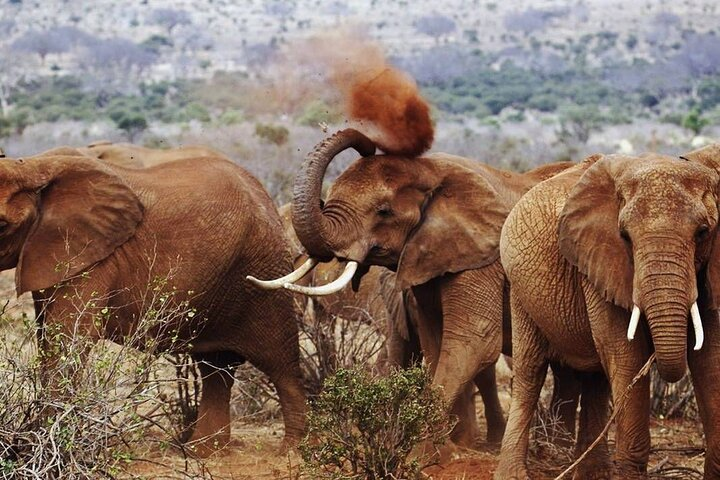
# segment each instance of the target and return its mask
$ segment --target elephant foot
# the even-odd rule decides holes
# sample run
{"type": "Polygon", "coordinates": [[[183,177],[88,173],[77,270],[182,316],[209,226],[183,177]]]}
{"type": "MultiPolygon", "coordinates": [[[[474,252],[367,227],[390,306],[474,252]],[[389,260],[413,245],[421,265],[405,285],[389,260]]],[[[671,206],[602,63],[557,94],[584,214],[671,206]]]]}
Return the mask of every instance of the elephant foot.
{"type": "Polygon", "coordinates": [[[503,418],[502,422],[488,423],[487,437],[486,438],[487,442],[491,444],[497,444],[501,443],[504,435],[506,424],[503,418]]]}
{"type": "Polygon", "coordinates": [[[410,455],[411,458],[418,458],[422,459],[428,463],[443,465],[449,463],[458,456],[458,451],[459,447],[451,441],[448,441],[441,445],[436,445],[429,441],[426,441],[414,448],[410,455]]]}
{"type": "Polygon", "coordinates": [[[524,462],[520,461],[514,462],[503,462],[502,459],[494,475],[494,480],[531,480],[524,462]]]}
{"type": "Polygon", "coordinates": [[[614,480],[647,480],[648,478],[646,468],[640,469],[635,466],[628,466],[620,464],[616,462],[612,477],[610,477],[614,480]]]}
{"type": "Polygon", "coordinates": [[[296,449],[300,441],[300,439],[293,436],[288,436],[286,435],[283,440],[278,450],[278,454],[284,455],[296,449]]]}
{"type": "Polygon", "coordinates": [[[205,435],[197,431],[194,432],[191,438],[186,444],[187,449],[194,455],[200,458],[206,458],[223,449],[230,444],[230,430],[229,427],[225,429],[222,429],[218,432],[213,434],[205,435]]]}
{"type": "Polygon", "coordinates": [[[573,475],[573,480],[612,480],[612,469],[610,465],[594,464],[586,465],[586,462],[582,462],[575,471],[573,475]]]}
{"type": "Polygon", "coordinates": [[[455,432],[451,435],[451,439],[452,443],[458,447],[468,449],[473,449],[477,438],[472,431],[464,430],[465,431],[455,432]]]}

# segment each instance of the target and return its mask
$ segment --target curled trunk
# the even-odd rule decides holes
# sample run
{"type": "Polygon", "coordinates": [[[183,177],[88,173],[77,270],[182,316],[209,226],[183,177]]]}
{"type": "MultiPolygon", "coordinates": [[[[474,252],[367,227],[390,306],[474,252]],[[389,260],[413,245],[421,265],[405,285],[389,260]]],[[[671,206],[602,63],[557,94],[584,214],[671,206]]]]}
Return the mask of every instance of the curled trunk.
{"type": "Polygon", "coordinates": [[[328,165],[336,155],[348,148],[354,148],[361,156],[368,156],[375,153],[375,144],[363,134],[353,129],[346,129],[336,133],[316,146],[312,152],[307,156],[295,181],[293,193],[293,212],[292,216],[293,226],[300,241],[311,256],[319,258],[329,258],[334,255],[328,245],[327,237],[328,233],[327,222],[323,216],[321,208],[321,198],[323,179],[328,165]]]}

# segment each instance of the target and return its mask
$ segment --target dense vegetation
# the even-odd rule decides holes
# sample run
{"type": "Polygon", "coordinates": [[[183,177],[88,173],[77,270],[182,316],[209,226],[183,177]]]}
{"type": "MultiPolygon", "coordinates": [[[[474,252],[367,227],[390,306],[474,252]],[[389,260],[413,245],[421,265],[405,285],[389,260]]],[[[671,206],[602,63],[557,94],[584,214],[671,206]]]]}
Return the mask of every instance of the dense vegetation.
{"type": "MultiPolygon", "coordinates": [[[[458,76],[421,82],[422,90],[443,116],[470,116],[492,122],[505,110],[513,112],[505,117],[508,121],[521,121],[527,111],[556,113],[562,121],[583,122],[594,128],[606,124],[626,123],[637,117],[650,118],[687,127],[698,134],[706,124],[720,124],[720,75],[706,75],[679,91],[656,91],[644,87],[628,90],[617,88],[602,80],[599,75],[572,70],[558,73],[548,73],[520,68],[507,61],[498,69],[478,68],[458,76]]],[[[221,79],[233,74],[222,74],[207,82],[183,80],[140,85],[134,94],[87,89],[79,78],[68,76],[54,76],[21,83],[11,89],[12,108],[7,116],[0,116],[0,137],[22,132],[29,124],[62,120],[92,121],[110,119],[130,136],[146,127],[148,122],[181,123],[192,121],[232,124],[252,115],[239,100],[229,105],[224,98],[232,94],[232,85],[221,79]],[[212,89],[213,96],[206,95],[212,89]]],[[[292,113],[299,124],[310,125],[338,119],[338,115],[320,100],[313,100],[292,113]]]]}

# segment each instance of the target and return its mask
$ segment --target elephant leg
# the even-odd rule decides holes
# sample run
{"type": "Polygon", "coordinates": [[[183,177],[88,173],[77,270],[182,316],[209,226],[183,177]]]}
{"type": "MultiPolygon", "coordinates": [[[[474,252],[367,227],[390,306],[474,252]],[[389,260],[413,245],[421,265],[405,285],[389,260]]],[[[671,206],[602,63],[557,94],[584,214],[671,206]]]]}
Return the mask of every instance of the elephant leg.
{"type": "Polygon", "coordinates": [[[285,433],[282,449],[295,446],[305,433],[305,422],[306,400],[299,360],[300,356],[297,326],[291,295],[288,291],[277,291],[261,294],[263,300],[253,304],[239,330],[235,334],[239,352],[253,365],[267,375],[277,390],[285,427],[285,433]]]}
{"type": "Polygon", "coordinates": [[[223,448],[229,443],[231,430],[230,423],[230,398],[232,386],[234,382],[234,367],[229,364],[226,354],[222,353],[214,355],[195,356],[202,380],[202,391],[196,420],[189,444],[191,449],[199,456],[205,457],[217,450],[223,448]]]}
{"type": "Polygon", "coordinates": [[[87,302],[82,301],[82,292],[67,293],[60,288],[47,299],[33,293],[36,316],[38,348],[42,367],[40,378],[42,384],[50,398],[62,397],[69,393],[68,387],[78,383],[90,351],[100,337],[100,333],[95,322],[94,311],[102,309],[105,305],[101,304],[93,309],[86,308],[87,302]]]}
{"type": "Polygon", "coordinates": [[[642,377],[626,395],[628,387],[650,356],[650,343],[643,340],[648,334],[645,324],[641,323],[642,335],[638,334],[635,341],[630,342],[626,339],[627,321],[627,311],[608,303],[589,287],[584,288],[588,311],[591,315],[590,324],[593,329],[592,333],[603,368],[610,383],[614,408],[620,408],[615,420],[616,425],[614,465],[615,463],[615,477],[625,479],[645,479],[650,450],[649,417],[650,413],[649,375],[642,377]]]}
{"type": "Polygon", "coordinates": [[[483,402],[487,426],[487,441],[490,443],[500,443],[504,434],[506,423],[500,403],[497,388],[495,363],[479,372],[474,381],[478,388],[481,398],[483,402]]]}
{"type": "Polygon", "coordinates": [[[468,448],[473,447],[476,439],[479,435],[480,429],[477,420],[475,401],[475,386],[470,382],[463,390],[450,410],[451,415],[457,416],[458,422],[451,433],[451,440],[456,444],[468,448]]]}
{"type": "MultiPolygon", "coordinates": [[[[411,323],[416,326],[418,341],[422,349],[422,353],[434,379],[434,383],[437,384],[437,368],[440,355],[440,347],[443,335],[443,321],[438,288],[432,283],[412,288],[418,308],[411,311],[411,323]]],[[[474,445],[474,441],[479,431],[474,399],[474,387],[469,382],[455,403],[450,405],[449,413],[457,418],[457,422],[451,434],[451,440],[461,446],[470,447],[474,445]]]]}
{"type": "MultiPolygon", "coordinates": [[[[576,458],[580,456],[595,440],[602,431],[608,419],[608,414],[610,390],[608,381],[603,373],[584,374],[581,382],[582,388],[580,422],[575,452],[576,458]]],[[[581,462],[574,474],[574,480],[593,480],[610,479],[612,470],[606,437],[589,453],[585,460],[581,462]]]]}
{"type": "MultiPolygon", "coordinates": [[[[720,363],[720,326],[716,320],[717,312],[704,308],[701,318],[709,320],[703,322],[705,337],[702,349],[698,351],[688,349],[689,368],[692,376],[693,385],[707,445],[705,455],[704,480],[720,478],[720,416],[717,411],[720,406],[720,363]]],[[[690,333],[688,338],[693,338],[690,333]]]]}
{"type": "Polygon", "coordinates": [[[469,270],[458,274],[447,276],[439,281],[443,316],[442,336],[439,356],[434,379],[435,383],[443,386],[446,399],[449,405],[453,404],[467,384],[472,382],[478,372],[494,365],[500,356],[502,345],[502,315],[504,274],[498,261],[490,266],[475,270],[469,270]]]}
{"type": "Polygon", "coordinates": [[[555,362],[551,362],[551,368],[553,375],[553,392],[551,402],[551,411],[558,422],[556,426],[557,430],[556,440],[565,446],[570,447],[573,443],[575,437],[577,410],[581,389],[581,383],[574,370],[555,362]]]}
{"type": "Polygon", "coordinates": [[[511,292],[511,307],[513,322],[512,328],[513,342],[513,390],[508,422],[503,438],[499,462],[494,478],[498,480],[525,480],[530,478],[527,469],[527,458],[530,430],[536,410],[548,365],[548,346],[546,340],[511,292]]]}

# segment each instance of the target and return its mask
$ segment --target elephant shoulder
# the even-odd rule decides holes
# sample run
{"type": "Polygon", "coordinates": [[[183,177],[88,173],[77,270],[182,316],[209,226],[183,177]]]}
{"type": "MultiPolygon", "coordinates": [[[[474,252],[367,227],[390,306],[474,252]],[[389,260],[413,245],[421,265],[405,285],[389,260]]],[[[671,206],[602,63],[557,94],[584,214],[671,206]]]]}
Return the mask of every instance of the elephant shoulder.
{"type": "Polygon", "coordinates": [[[557,250],[558,237],[557,228],[560,215],[571,190],[588,168],[602,156],[592,156],[552,177],[539,183],[529,190],[517,203],[510,212],[502,229],[500,242],[501,258],[503,265],[508,272],[514,268],[516,263],[523,262],[527,255],[541,255],[543,251],[548,255],[557,250]]]}

